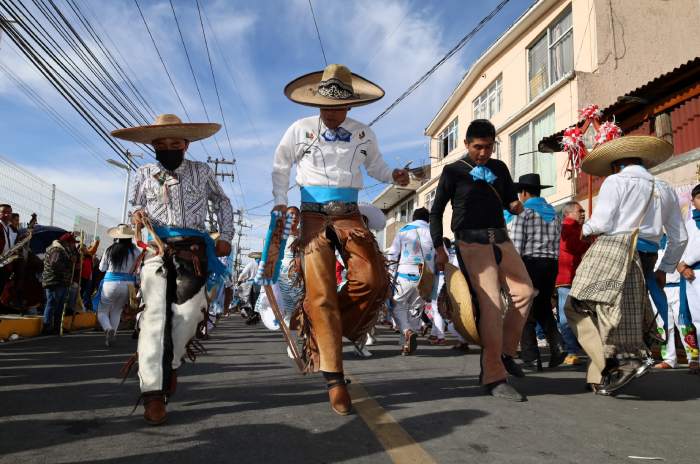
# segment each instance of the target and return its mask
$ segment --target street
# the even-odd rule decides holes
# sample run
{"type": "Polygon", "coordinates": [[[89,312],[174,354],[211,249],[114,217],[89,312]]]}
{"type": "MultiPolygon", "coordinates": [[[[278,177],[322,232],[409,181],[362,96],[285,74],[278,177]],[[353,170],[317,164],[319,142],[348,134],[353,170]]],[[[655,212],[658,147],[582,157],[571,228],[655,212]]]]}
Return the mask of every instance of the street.
{"type": "Polygon", "coordinates": [[[205,343],[208,353],[181,367],[177,392],[168,407],[168,423],[156,428],[144,424],[141,406],[130,415],[139,393],[135,373],[122,385],[117,372],[137,345],[128,332],[120,333],[115,348],[105,349],[101,332],[86,331],[63,337],[45,337],[0,345],[0,463],[57,463],[80,462],[119,463],[255,463],[266,462],[302,463],[467,462],[492,463],[618,463],[639,461],[629,456],[662,458],[669,463],[694,463],[700,400],[700,379],[682,370],[655,372],[632,384],[618,398],[600,397],[584,391],[584,369],[564,368],[532,374],[513,382],[530,397],[527,403],[514,404],[484,396],[477,384],[479,351],[462,355],[446,346],[432,347],[421,339],[417,356],[400,357],[394,334],[382,327],[372,359],[358,360],[346,344],[346,371],[349,375],[356,413],[344,418],[331,413],[321,375],[300,376],[285,354],[281,334],[267,331],[262,325],[247,327],[237,315],[222,321],[205,343]]]}

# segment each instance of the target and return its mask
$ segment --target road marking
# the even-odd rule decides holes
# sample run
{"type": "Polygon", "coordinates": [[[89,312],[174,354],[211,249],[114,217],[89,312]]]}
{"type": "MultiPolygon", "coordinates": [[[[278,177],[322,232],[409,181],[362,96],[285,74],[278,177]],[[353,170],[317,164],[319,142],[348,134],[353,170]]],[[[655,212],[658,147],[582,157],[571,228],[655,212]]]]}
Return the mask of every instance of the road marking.
{"type": "Polygon", "coordinates": [[[348,385],[351,395],[354,409],[367,425],[382,445],[393,462],[399,464],[413,463],[418,464],[436,464],[436,462],[398,423],[378,402],[371,398],[367,391],[357,379],[346,372],[346,376],[353,382],[348,385]]]}

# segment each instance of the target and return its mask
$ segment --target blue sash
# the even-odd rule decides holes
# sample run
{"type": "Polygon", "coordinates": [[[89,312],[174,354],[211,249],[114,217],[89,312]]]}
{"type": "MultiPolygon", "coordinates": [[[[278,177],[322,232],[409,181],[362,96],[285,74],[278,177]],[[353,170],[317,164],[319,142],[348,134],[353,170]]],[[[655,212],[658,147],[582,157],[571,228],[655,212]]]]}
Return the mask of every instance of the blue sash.
{"type": "Polygon", "coordinates": [[[354,188],[327,187],[319,186],[303,186],[300,188],[301,196],[301,201],[307,203],[327,203],[333,201],[337,201],[349,203],[358,202],[359,190],[354,188]]]}
{"type": "Polygon", "coordinates": [[[411,281],[418,282],[420,279],[420,275],[414,274],[402,273],[398,272],[400,273],[397,273],[397,276],[405,279],[411,281]]]}
{"type": "Polygon", "coordinates": [[[102,280],[105,282],[135,282],[136,278],[132,273],[107,272],[102,280]]]}

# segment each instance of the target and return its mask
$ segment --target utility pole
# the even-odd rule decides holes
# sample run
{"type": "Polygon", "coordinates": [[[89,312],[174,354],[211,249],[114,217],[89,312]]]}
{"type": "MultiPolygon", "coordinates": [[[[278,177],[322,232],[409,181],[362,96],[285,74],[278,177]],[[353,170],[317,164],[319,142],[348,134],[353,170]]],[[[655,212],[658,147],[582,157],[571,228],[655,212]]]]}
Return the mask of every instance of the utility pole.
{"type": "Polygon", "coordinates": [[[241,270],[242,265],[241,260],[241,252],[249,249],[247,248],[242,249],[240,245],[241,238],[248,234],[244,234],[242,229],[247,228],[252,229],[252,225],[244,223],[241,209],[234,211],[234,215],[238,217],[235,223],[236,227],[236,232],[238,236],[236,246],[236,251],[233,268],[234,276],[234,281],[237,281],[239,275],[241,270]]]}
{"type": "MultiPolygon", "coordinates": [[[[226,177],[230,177],[232,182],[234,178],[234,174],[231,172],[219,172],[219,165],[234,165],[236,161],[235,159],[227,160],[223,157],[221,159],[217,158],[212,159],[210,155],[207,159],[207,163],[208,163],[214,166],[214,172],[215,178],[218,177],[223,181],[225,181],[226,177]]],[[[209,224],[210,232],[216,232],[218,229],[218,225],[213,213],[211,202],[207,202],[208,210],[208,220],[209,224]]]]}

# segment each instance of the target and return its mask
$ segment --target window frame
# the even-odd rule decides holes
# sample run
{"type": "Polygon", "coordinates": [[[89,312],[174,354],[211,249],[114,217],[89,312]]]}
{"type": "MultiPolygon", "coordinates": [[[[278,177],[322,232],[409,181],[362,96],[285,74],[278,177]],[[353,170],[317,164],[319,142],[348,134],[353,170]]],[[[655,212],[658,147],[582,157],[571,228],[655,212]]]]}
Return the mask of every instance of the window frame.
{"type": "Polygon", "coordinates": [[[438,151],[440,158],[444,158],[448,156],[453,151],[457,148],[458,144],[458,132],[459,128],[457,115],[445,128],[438,136],[438,151]],[[454,135],[452,148],[450,148],[450,144],[449,139],[451,135],[454,135]]]}
{"type": "Polygon", "coordinates": [[[526,49],[527,51],[527,72],[528,80],[527,85],[528,101],[532,101],[551,87],[559,82],[574,69],[572,63],[572,69],[567,72],[563,73],[561,77],[555,81],[552,81],[552,49],[564,40],[570,35],[573,35],[573,16],[571,3],[554,19],[548,24],[543,33],[537,36],[526,49]],[[531,68],[530,51],[546,36],[547,46],[547,52],[546,61],[547,65],[546,74],[546,84],[540,93],[534,96],[531,93],[530,72],[531,68]],[[553,44],[551,31],[554,25],[560,22],[566,15],[570,15],[572,19],[571,24],[567,30],[563,31],[553,44]]]}
{"type": "Polygon", "coordinates": [[[502,103],[502,91],[503,87],[502,80],[502,72],[492,81],[489,84],[472,102],[472,113],[473,119],[490,119],[501,111],[502,103]],[[491,106],[490,98],[492,94],[496,94],[496,104],[497,108],[495,111],[491,106]],[[481,106],[483,105],[485,109],[485,113],[481,115],[477,114],[476,106],[481,106]]]}
{"type": "MultiPolygon", "coordinates": [[[[532,154],[532,163],[528,171],[538,173],[536,168],[537,162],[536,154],[541,153],[536,145],[538,141],[535,140],[535,122],[545,117],[551,110],[552,118],[556,118],[555,104],[552,104],[537,114],[524,124],[519,127],[509,134],[512,173],[514,177],[518,171],[516,167],[517,157],[523,155],[532,154]],[[515,153],[516,145],[514,137],[526,128],[531,140],[531,151],[522,153],[515,153]]],[[[542,196],[545,197],[556,193],[557,189],[557,182],[556,165],[555,163],[554,178],[552,181],[553,187],[542,190],[542,196]]],[[[543,183],[547,183],[548,179],[543,179],[543,183]]]]}

